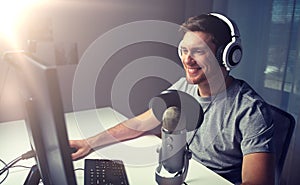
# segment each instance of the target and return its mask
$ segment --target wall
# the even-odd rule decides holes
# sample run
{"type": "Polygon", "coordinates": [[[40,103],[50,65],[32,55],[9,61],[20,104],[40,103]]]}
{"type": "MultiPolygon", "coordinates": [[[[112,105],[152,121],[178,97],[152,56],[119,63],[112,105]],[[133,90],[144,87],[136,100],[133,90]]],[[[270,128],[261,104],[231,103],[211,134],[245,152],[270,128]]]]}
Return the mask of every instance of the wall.
{"type": "MultiPolygon", "coordinates": [[[[172,44],[148,40],[127,45],[112,52],[106,61],[101,61],[103,64],[96,77],[96,83],[91,86],[94,93],[91,98],[84,94],[77,95],[74,91],[73,85],[76,72],[81,65],[80,61],[86,52],[95,42],[99,38],[117,28],[136,21],[151,20],[165,21],[168,23],[181,24],[187,16],[197,14],[198,10],[204,11],[211,7],[211,2],[201,3],[202,1],[179,1],[167,0],[163,1],[159,0],[150,1],[130,0],[125,1],[117,0],[106,0],[98,1],[94,0],[84,1],[70,1],[60,0],[58,1],[47,1],[37,4],[22,14],[22,19],[18,24],[18,49],[24,49],[33,48],[34,54],[43,60],[46,65],[57,65],[64,108],[65,112],[88,109],[97,107],[112,106],[119,111],[128,116],[132,116],[138,114],[148,108],[148,102],[150,98],[165,89],[182,75],[181,66],[177,53],[176,43],[172,44]],[[137,64],[148,60],[152,64],[153,70],[144,71],[144,76],[140,77],[131,87],[124,87],[127,93],[122,100],[118,101],[118,97],[112,98],[114,85],[118,76],[123,72],[134,66],[129,64],[137,64]],[[28,47],[27,43],[27,39],[35,41],[33,47],[28,47]],[[74,107],[74,95],[81,96],[74,107]],[[160,71],[165,76],[158,76],[156,71],[160,71]]],[[[18,96],[18,87],[13,70],[4,63],[1,63],[0,84],[0,122],[14,120],[23,118],[21,106],[18,96]]],[[[162,35],[170,40],[173,36],[168,35],[168,31],[161,30],[157,27],[155,28],[150,28],[149,32],[156,30],[158,35],[162,35]]],[[[17,49],[6,43],[1,42],[0,47],[0,52],[17,49]]],[[[112,42],[118,42],[118,38],[112,38],[112,42]]],[[[104,42],[109,47],[112,43],[104,42]]],[[[120,40],[126,38],[121,36],[120,40]]],[[[139,71],[144,70],[139,67],[139,71]]],[[[121,97],[123,95],[113,95],[121,97]]],[[[93,60],[97,60],[94,56],[93,60]]]]}

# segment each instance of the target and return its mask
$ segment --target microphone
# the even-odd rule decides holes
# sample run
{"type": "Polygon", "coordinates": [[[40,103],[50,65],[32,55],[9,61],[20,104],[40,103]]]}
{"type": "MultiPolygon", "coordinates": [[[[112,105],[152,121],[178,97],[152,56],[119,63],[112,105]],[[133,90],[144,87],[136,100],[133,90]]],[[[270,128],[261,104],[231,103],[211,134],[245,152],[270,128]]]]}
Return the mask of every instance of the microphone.
{"type": "Polygon", "coordinates": [[[186,177],[190,160],[192,156],[191,152],[186,141],[186,133],[199,128],[203,120],[203,111],[201,105],[190,95],[181,91],[173,90],[168,90],[151,99],[149,104],[155,117],[162,122],[161,134],[162,142],[162,147],[158,150],[159,154],[159,165],[156,169],[156,182],[160,185],[181,185],[184,181],[186,177]]]}
{"type": "Polygon", "coordinates": [[[161,134],[162,140],[161,155],[161,159],[163,167],[170,173],[172,173],[181,172],[183,168],[184,164],[184,156],[186,145],[186,123],[184,119],[182,119],[182,116],[180,111],[178,107],[172,106],[165,110],[162,120],[162,125],[161,134]]]}

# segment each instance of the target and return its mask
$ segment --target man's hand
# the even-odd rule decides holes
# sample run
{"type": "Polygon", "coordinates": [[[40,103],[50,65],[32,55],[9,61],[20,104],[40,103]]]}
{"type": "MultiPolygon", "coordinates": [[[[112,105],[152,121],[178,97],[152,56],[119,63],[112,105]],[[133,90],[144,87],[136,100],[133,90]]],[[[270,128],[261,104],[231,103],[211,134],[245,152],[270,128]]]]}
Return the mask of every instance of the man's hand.
{"type": "Polygon", "coordinates": [[[92,149],[88,142],[85,140],[71,140],[70,139],[69,144],[71,148],[75,148],[78,150],[74,153],[72,153],[72,159],[75,160],[79,158],[83,157],[90,153],[91,149],[92,149]]]}

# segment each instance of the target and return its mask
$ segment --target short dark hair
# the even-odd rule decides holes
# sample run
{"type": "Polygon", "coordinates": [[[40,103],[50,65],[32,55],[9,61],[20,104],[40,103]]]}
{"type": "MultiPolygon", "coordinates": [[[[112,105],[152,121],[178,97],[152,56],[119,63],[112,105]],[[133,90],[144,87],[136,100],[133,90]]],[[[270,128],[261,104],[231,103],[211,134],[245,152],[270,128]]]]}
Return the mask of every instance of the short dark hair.
{"type": "Polygon", "coordinates": [[[186,32],[190,31],[195,32],[199,31],[211,34],[212,38],[212,42],[216,45],[217,48],[219,48],[226,45],[227,44],[231,41],[231,31],[229,26],[224,21],[219,18],[215,16],[206,14],[202,14],[202,15],[191,17],[185,22],[181,25],[181,27],[180,31],[186,32]]]}

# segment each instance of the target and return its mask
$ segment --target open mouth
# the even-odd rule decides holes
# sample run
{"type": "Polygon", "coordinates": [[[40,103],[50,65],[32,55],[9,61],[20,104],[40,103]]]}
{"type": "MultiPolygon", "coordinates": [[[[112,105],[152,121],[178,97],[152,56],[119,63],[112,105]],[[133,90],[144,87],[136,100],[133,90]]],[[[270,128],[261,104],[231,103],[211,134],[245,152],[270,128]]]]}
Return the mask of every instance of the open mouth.
{"type": "Polygon", "coordinates": [[[196,67],[198,68],[187,68],[188,73],[193,74],[199,73],[197,72],[199,71],[203,68],[200,67],[196,67]]]}

